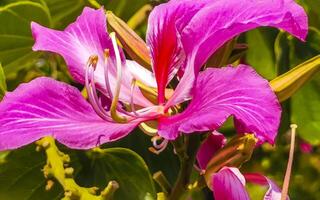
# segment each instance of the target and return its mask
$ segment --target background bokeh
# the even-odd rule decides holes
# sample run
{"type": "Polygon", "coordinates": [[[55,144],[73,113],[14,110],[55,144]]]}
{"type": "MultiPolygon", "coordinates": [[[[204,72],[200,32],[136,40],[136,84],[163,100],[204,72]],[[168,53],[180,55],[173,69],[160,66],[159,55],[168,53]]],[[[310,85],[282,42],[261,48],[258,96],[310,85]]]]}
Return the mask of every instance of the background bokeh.
{"type": "MultiPolygon", "coordinates": [[[[30,22],[35,21],[51,28],[62,29],[69,23],[75,20],[85,6],[91,6],[90,2],[85,0],[31,0],[27,1],[7,0],[0,0],[0,59],[7,82],[8,91],[15,89],[20,83],[27,82],[38,76],[49,76],[59,80],[67,82],[77,87],[81,90],[81,86],[73,82],[67,71],[63,59],[57,55],[44,52],[31,52],[33,41],[30,30],[30,22]]],[[[241,172],[260,172],[270,177],[281,185],[284,175],[287,162],[290,139],[289,128],[291,123],[296,123],[298,127],[298,132],[292,176],[289,190],[291,199],[296,200],[319,200],[320,193],[320,72],[291,98],[283,103],[283,116],[278,138],[275,146],[264,144],[254,152],[251,160],[242,167],[241,172]]],[[[320,53],[320,0],[299,0],[298,2],[304,7],[309,16],[309,23],[310,29],[307,41],[303,43],[283,32],[274,29],[266,28],[255,29],[238,37],[238,43],[247,44],[248,48],[239,61],[253,66],[261,75],[270,80],[308,59],[320,53]]],[[[43,152],[35,152],[35,145],[30,145],[24,148],[10,152],[0,152],[0,199],[20,200],[49,199],[60,199],[63,195],[63,190],[58,183],[49,191],[45,191],[46,181],[40,171],[46,160],[43,152]]],[[[125,160],[119,161],[119,155],[115,153],[108,157],[96,157],[86,152],[70,150],[61,146],[60,148],[71,156],[72,165],[76,170],[75,177],[78,183],[83,186],[98,186],[102,187],[117,174],[125,180],[121,189],[124,194],[116,197],[120,199],[134,199],[129,195],[139,190],[128,190],[135,183],[142,187],[147,187],[148,182],[134,178],[135,170],[125,165],[125,160]]],[[[143,158],[148,166],[151,174],[161,169],[171,182],[175,180],[179,167],[179,163],[170,146],[160,155],[153,154],[147,150],[151,143],[149,137],[136,130],[134,134],[116,143],[106,145],[106,147],[125,147],[133,150],[143,158]]],[[[111,10],[118,16],[127,21],[145,4],[157,5],[161,1],[136,0],[98,0],[107,10],[111,10]]],[[[265,188],[249,185],[249,189],[253,199],[262,199],[265,188]]],[[[193,195],[193,199],[212,199],[210,191],[204,190],[193,195]]],[[[144,18],[135,31],[144,39],[147,24],[144,18]]],[[[230,136],[234,134],[232,127],[227,123],[220,131],[230,136]]]]}

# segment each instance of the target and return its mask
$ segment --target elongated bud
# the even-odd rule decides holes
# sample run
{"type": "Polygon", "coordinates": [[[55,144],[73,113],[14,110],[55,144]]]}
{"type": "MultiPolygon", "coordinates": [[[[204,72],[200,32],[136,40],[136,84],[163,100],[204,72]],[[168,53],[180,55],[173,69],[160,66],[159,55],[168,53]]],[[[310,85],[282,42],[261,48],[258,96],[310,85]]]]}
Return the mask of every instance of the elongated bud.
{"type": "Polygon", "coordinates": [[[270,82],[270,85],[273,90],[276,94],[277,95],[280,102],[284,101],[291,97],[296,91],[302,87],[304,83],[305,83],[313,77],[313,75],[317,73],[320,69],[320,55],[319,55],[315,57],[314,57],[307,61],[297,66],[291,70],[284,74],[276,78],[270,82]]]}
{"type": "Polygon", "coordinates": [[[115,33],[116,33],[117,37],[130,57],[138,63],[148,69],[151,70],[151,58],[146,43],[129,27],[126,23],[116,16],[110,11],[108,11],[107,14],[107,19],[109,24],[115,33]]]}
{"type": "Polygon", "coordinates": [[[209,162],[205,171],[204,177],[208,186],[211,187],[211,175],[219,171],[222,167],[226,166],[231,167],[240,167],[244,162],[248,161],[251,157],[253,150],[255,147],[257,140],[253,134],[247,134],[247,135],[240,137],[236,137],[234,138],[222,148],[213,156],[209,162]]]}

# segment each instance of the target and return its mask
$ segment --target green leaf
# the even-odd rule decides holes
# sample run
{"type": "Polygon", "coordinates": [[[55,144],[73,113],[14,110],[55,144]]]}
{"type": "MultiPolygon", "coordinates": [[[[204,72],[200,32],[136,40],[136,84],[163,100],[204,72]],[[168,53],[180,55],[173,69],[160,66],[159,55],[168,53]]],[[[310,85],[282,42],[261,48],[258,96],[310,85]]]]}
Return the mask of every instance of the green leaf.
{"type": "Polygon", "coordinates": [[[141,7],[150,2],[149,0],[129,0],[131,1],[125,0],[119,0],[115,1],[111,0],[98,0],[96,1],[103,5],[105,5],[104,6],[106,10],[110,10],[114,12],[117,17],[118,15],[121,19],[126,21],[130,19],[141,7]]]}
{"type": "Polygon", "coordinates": [[[5,75],[1,64],[0,65],[0,98],[1,100],[7,90],[7,87],[5,75]]]}
{"type": "Polygon", "coordinates": [[[59,28],[61,29],[65,27],[70,23],[74,21],[75,21],[76,17],[81,13],[83,8],[86,4],[86,0],[40,0],[44,2],[46,2],[45,3],[50,11],[52,17],[53,23],[53,27],[55,28],[59,28]]]}
{"type": "MultiPolygon", "coordinates": [[[[89,172],[89,174],[80,174],[88,180],[87,176],[92,177],[90,185],[95,185],[99,187],[103,187],[107,180],[114,180],[118,182],[120,187],[115,193],[114,198],[120,200],[124,199],[131,200],[142,200],[150,196],[155,197],[155,190],[153,181],[151,175],[147,166],[143,159],[139,155],[132,151],[128,149],[124,148],[108,148],[99,153],[95,155],[91,154],[92,158],[91,162],[87,162],[83,159],[84,168],[83,172],[89,172]]],[[[80,179],[80,181],[84,179],[80,179]]]]}
{"type": "MultiPolygon", "coordinates": [[[[114,200],[142,200],[146,198],[154,199],[155,195],[155,190],[153,182],[147,166],[141,157],[131,150],[123,148],[111,148],[97,152],[85,153],[81,151],[68,150],[64,148],[59,148],[64,152],[68,153],[71,158],[70,167],[75,168],[75,178],[77,183],[82,186],[92,187],[97,186],[101,189],[105,188],[109,181],[114,180],[118,182],[121,187],[115,192],[114,200]]],[[[13,151],[5,158],[6,162],[0,165],[0,199],[22,200],[62,199],[64,192],[56,180],[52,190],[45,191],[46,181],[41,170],[46,162],[45,156],[44,152],[37,153],[35,150],[35,145],[30,145],[21,149],[13,151]]]]}
{"type": "Polygon", "coordinates": [[[51,23],[50,14],[47,9],[44,5],[36,2],[26,1],[20,1],[18,2],[14,2],[0,8],[0,41],[1,45],[0,50],[0,61],[2,64],[6,73],[6,74],[18,71],[19,69],[27,67],[35,63],[37,56],[38,58],[39,53],[31,51],[31,48],[34,42],[31,33],[30,25],[31,21],[35,21],[41,24],[49,27],[51,23]]]}
{"type": "Polygon", "coordinates": [[[35,150],[35,145],[30,145],[28,147],[10,152],[10,154],[6,156],[4,164],[0,164],[0,199],[21,200],[32,200],[55,199],[59,199],[63,196],[63,192],[58,184],[55,184],[52,190],[46,192],[45,189],[46,181],[41,170],[45,163],[45,158],[43,153],[37,153],[35,150]]]}
{"type": "Polygon", "coordinates": [[[302,90],[297,93],[294,97],[292,101],[292,122],[296,123],[298,126],[297,130],[299,135],[304,139],[310,143],[316,145],[320,145],[320,86],[320,73],[315,78],[304,86],[302,90]]]}
{"type": "Polygon", "coordinates": [[[246,43],[247,43],[249,48],[248,48],[246,57],[246,61],[252,66],[264,77],[268,79],[273,79],[276,75],[275,60],[273,52],[273,43],[270,41],[273,41],[273,30],[269,30],[262,28],[258,29],[257,29],[247,32],[245,36],[246,38],[246,43]]]}
{"type": "MultiPolygon", "coordinates": [[[[316,145],[320,144],[320,84],[320,74],[318,73],[310,82],[303,86],[301,90],[297,94],[292,97],[291,112],[292,112],[291,119],[292,122],[298,125],[297,131],[299,135],[310,143],[316,145]]],[[[310,26],[309,35],[306,43],[301,43],[296,40],[292,40],[292,51],[291,62],[295,64],[318,54],[320,54],[320,31],[310,26]]]]}

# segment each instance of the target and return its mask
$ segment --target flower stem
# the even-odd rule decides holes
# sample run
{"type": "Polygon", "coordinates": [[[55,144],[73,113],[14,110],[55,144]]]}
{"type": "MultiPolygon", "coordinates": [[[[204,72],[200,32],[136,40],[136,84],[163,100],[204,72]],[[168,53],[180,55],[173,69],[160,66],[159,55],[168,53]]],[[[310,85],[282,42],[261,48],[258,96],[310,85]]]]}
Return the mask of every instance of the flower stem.
{"type": "Polygon", "coordinates": [[[79,199],[102,200],[111,200],[114,192],[118,189],[119,185],[114,181],[110,181],[107,187],[102,191],[100,195],[95,195],[98,188],[94,187],[90,188],[85,188],[78,185],[73,178],[73,174],[74,170],[73,168],[68,166],[70,161],[70,157],[68,155],[61,152],[56,145],[54,139],[51,137],[45,137],[35,143],[39,146],[37,146],[37,150],[44,150],[47,156],[47,164],[44,166],[43,171],[45,178],[48,179],[46,189],[49,190],[53,187],[53,179],[59,182],[65,191],[65,195],[64,200],[79,199]]]}
{"type": "Polygon", "coordinates": [[[180,162],[180,170],[175,184],[169,196],[168,200],[178,200],[183,199],[188,189],[187,188],[190,181],[190,176],[195,162],[196,156],[197,151],[200,145],[200,139],[199,135],[190,135],[173,142],[173,145],[179,158],[180,162]]]}
{"type": "Polygon", "coordinates": [[[93,5],[93,7],[98,9],[102,6],[95,0],[88,0],[88,1],[92,7],[93,5]]]}

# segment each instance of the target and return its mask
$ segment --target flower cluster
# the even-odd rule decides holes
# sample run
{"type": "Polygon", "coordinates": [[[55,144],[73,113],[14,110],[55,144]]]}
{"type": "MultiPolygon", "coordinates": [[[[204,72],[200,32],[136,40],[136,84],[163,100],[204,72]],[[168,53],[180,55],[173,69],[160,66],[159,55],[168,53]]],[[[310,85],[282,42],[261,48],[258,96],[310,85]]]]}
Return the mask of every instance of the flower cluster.
{"type": "MultiPolygon", "coordinates": [[[[31,25],[32,33],[35,40],[33,51],[47,51],[59,54],[63,57],[74,80],[84,85],[87,91],[88,102],[77,89],[67,84],[45,77],[38,78],[28,83],[22,84],[15,90],[6,94],[0,105],[0,150],[15,149],[49,135],[71,148],[88,149],[123,138],[139,125],[146,126],[151,121],[155,122],[156,135],[164,139],[165,143],[156,146],[162,149],[169,140],[175,140],[182,134],[210,131],[216,131],[230,116],[234,117],[235,127],[240,135],[253,133],[260,143],[265,142],[274,143],[280,121],[281,108],[276,96],[270,87],[268,82],[247,65],[217,67],[206,65],[208,59],[225,43],[243,32],[262,26],[268,26],[282,29],[303,41],[307,34],[307,18],[303,9],[292,0],[214,0],[172,0],[154,8],[149,17],[146,41],[151,60],[152,71],[125,57],[123,50],[118,46],[116,34],[107,32],[107,22],[104,8],[98,9],[85,8],[77,20],[62,31],[53,30],[42,26],[34,22],[31,25]]],[[[217,199],[249,199],[248,195],[242,190],[228,190],[232,187],[244,189],[244,177],[248,180],[270,185],[269,193],[279,190],[270,180],[254,174],[241,175],[238,169],[225,167],[212,176],[212,188],[217,199]]],[[[208,139],[211,147],[220,148],[224,139],[222,135],[215,132],[208,139]]],[[[200,166],[204,169],[211,154],[198,157],[200,166]]]]}

